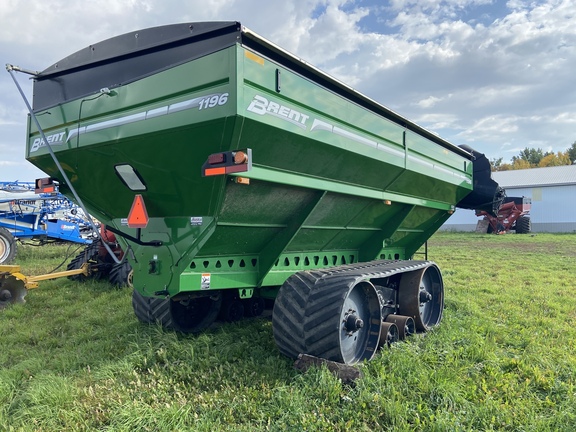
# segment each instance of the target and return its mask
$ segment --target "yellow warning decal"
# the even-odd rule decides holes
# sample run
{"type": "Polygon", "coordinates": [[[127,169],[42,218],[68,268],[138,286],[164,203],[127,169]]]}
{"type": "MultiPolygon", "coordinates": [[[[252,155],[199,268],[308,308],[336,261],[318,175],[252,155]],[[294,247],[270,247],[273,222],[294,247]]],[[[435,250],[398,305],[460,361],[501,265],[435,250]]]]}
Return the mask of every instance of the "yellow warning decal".
{"type": "Polygon", "coordinates": [[[264,65],[264,59],[261,57],[249,51],[245,51],[245,57],[261,65],[264,65]]]}

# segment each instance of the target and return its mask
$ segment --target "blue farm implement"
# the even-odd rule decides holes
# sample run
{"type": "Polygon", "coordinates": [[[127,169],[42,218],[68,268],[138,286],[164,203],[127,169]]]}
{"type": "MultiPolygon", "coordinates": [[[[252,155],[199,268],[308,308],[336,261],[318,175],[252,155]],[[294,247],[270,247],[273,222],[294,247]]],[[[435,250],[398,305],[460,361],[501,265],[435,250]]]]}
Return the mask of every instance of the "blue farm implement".
{"type": "Polygon", "coordinates": [[[92,232],[82,213],[74,203],[54,189],[52,193],[35,193],[34,184],[18,182],[0,182],[0,264],[8,264],[14,259],[17,249],[16,240],[30,240],[40,244],[55,241],[66,241],[83,244],[88,244],[92,242],[92,232]]]}

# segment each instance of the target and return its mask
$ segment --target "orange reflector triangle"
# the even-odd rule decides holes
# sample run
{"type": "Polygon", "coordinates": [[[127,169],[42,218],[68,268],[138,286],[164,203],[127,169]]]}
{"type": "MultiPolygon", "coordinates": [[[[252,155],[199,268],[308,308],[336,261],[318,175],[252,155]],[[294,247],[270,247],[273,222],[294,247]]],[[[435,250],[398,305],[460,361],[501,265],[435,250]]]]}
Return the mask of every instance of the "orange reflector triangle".
{"type": "Polygon", "coordinates": [[[146,208],[141,194],[136,194],[130,212],[127,219],[128,227],[133,228],[145,228],[149,220],[146,208]]]}

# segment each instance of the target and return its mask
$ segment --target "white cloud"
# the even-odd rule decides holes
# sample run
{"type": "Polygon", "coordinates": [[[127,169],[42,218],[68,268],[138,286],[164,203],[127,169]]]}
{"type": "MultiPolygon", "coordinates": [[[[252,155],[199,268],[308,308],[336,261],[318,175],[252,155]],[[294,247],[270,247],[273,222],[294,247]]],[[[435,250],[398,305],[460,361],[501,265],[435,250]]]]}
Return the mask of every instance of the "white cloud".
{"type": "Polygon", "coordinates": [[[440,101],[443,99],[441,98],[436,97],[432,96],[428,96],[430,97],[421,100],[415,103],[418,107],[426,109],[431,108],[435,105],[440,101]]]}
{"type": "MultiPolygon", "coordinates": [[[[506,3],[494,0],[392,0],[384,5],[377,0],[357,1],[335,0],[287,0],[282,2],[254,0],[95,0],[88,1],[57,0],[3,0],[0,5],[0,58],[30,69],[42,69],[89,44],[136,29],[178,22],[214,20],[238,20],[251,29],[410,119],[437,132],[458,144],[469,144],[493,157],[503,156],[504,149],[523,148],[533,142],[555,151],[563,150],[576,140],[576,88],[573,76],[576,65],[576,11],[572,0],[543,0],[536,2],[510,0],[506,3]]],[[[19,148],[17,157],[1,148],[3,161],[9,156],[22,160],[26,113],[8,74],[0,74],[0,124],[3,142],[19,148]]],[[[32,92],[27,77],[19,76],[27,94],[32,92]]]]}
{"type": "Polygon", "coordinates": [[[317,63],[323,63],[334,59],[343,54],[352,53],[360,49],[364,39],[357,26],[358,22],[368,14],[368,10],[360,8],[347,13],[338,8],[337,5],[329,4],[321,15],[315,20],[309,20],[307,31],[299,35],[298,41],[297,52],[305,59],[313,59],[317,63]]]}
{"type": "Polygon", "coordinates": [[[570,112],[561,112],[557,114],[552,118],[549,120],[553,123],[560,124],[565,124],[572,125],[576,124],[576,117],[574,111],[570,112]]]}

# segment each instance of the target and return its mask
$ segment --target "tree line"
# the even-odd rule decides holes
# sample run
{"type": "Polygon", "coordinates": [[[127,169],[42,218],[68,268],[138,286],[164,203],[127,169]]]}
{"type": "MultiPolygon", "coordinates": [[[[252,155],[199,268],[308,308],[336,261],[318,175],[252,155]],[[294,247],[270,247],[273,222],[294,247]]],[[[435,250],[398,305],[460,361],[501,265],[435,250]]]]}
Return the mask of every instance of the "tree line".
{"type": "Polygon", "coordinates": [[[552,152],[545,152],[540,148],[526,148],[520,152],[518,156],[513,156],[510,163],[504,163],[502,157],[498,158],[494,158],[490,160],[492,171],[502,171],[554,166],[569,165],[576,163],[576,141],[564,151],[552,152]]]}

